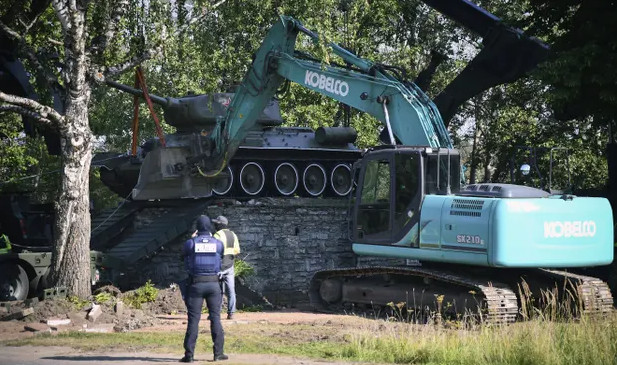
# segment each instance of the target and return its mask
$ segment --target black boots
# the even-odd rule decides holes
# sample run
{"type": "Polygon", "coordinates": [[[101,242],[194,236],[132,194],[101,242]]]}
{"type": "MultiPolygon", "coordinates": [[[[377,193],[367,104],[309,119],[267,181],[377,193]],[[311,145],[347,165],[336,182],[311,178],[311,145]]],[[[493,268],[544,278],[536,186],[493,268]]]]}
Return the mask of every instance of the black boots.
{"type": "Polygon", "coordinates": [[[228,360],[228,356],[224,354],[222,354],[214,357],[214,361],[228,360]]]}

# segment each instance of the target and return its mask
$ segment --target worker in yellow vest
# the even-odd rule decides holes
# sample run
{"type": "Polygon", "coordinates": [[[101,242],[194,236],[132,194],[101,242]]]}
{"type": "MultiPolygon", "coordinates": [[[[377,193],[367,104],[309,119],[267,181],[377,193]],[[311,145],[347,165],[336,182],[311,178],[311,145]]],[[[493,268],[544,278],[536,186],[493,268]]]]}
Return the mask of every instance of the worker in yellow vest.
{"type": "Polygon", "coordinates": [[[236,257],[240,252],[239,240],[236,234],[227,228],[228,224],[228,219],[223,216],[219,216],[211,221],[215,224],[216,232],[213,236],[223,242],[224,248],[224,252],[221,270],[219,276],[222,282],[222,286],[223,294],[226,294],[228,299],[228,312],[227,319],[232,319],[236,310],[235,274],[234,267],[234,262],[236,257]]]}

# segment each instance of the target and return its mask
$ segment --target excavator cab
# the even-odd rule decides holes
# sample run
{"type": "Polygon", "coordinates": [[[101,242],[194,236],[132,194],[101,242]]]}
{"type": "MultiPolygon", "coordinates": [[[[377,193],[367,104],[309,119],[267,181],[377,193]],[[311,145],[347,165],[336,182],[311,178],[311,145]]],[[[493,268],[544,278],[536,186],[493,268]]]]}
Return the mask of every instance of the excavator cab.
{"type": "Polygon", "coordinates": [[[456,193],[460,190],[460,155],[455,149],[436,149],[421,147],[387,146],[368,152],[355,166],[355,189],[350,209],[352,220],[351,239],[355,242],[387,245],[394,244],[418,248],[420,210],[424,197],[428,194],[444,195],[456,193]]]}

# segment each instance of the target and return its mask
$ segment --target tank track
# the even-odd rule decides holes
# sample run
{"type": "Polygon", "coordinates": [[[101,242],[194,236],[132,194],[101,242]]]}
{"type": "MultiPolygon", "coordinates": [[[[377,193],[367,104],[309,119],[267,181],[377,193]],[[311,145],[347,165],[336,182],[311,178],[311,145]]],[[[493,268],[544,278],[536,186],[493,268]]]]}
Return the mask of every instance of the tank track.
{"type": "Polygon", "coordinates": [[[549,276],[559,279],[561,279],[564,283],[566,279],[576,285],[579,298],[583,306],[583,312],[589,314],[605,314],[613,311],[613,298],[609,287],[607,283],[597,278],[558,270],[541,269],[539,270],[549,276]]]}
{"type": "Polygon", "coordinates": [[[406,275],[436,280],[463,288],[466,292],[472,290],[484,297],[485,306],[483,312],[484,319],[491,323],[511,323],[515,321],[518,315],[517,295],[507,285],[478,277],[464,277],[453,272],[422,267],[412,268],[380,267],[364,267],[362,268],[328,270],[317,272],[311,280],[309,291],[309,299],[311,304],[316,311],[331,312],[320,296],[320,286],[323,281],[330,278],[388,274],[406,275]]]}

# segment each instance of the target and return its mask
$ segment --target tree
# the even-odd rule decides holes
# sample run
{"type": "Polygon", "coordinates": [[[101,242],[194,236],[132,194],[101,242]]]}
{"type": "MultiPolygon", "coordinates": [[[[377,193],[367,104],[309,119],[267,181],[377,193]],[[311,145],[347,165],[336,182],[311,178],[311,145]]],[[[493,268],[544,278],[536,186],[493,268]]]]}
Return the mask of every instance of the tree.
{"type": "MultiPolygon", "coordinates": [[[[0,27],[3,36],[18,44],[20,56],[27,61],[29,69],[35,72],[40,90],[59,90],[63,106],[57,110],[47,105],[49,98],[44,98],[40,101],[0,92],[0,110],[16,112],[29,117],[57,132],[60,139],[61,149],[60,194],[56,202],[55,238],[50,279],[56,285],[67,287],[69,294],[84,298],[91,294],[89,245],[90,233],[89,194],[88,189],[93,137],[88,114],[93,87],[107,77],[114,77],[158,53],[162,43],[146,45],[141,33],[134,30],[147,25],[134,20],[144,8],[154,11],[160,2],[130,2],[126,0],[89,1],[85,0],[36,0],[15,2],[4,0],[1,4],[0,27]],[[114,39],[121,29],[136,46],[117,44],[114,39]],[[107,65],[108,60],[121,61],[113,66],[107,65]]],[[[220,5],[223,1],[211,6],[203,4],[203,13],[220,5]]]]}

